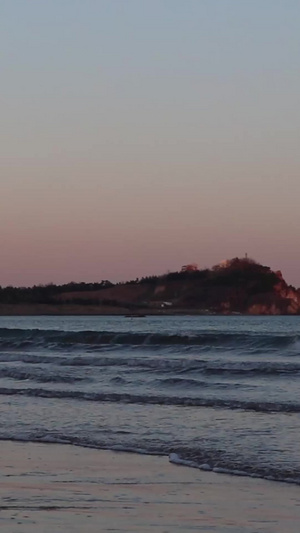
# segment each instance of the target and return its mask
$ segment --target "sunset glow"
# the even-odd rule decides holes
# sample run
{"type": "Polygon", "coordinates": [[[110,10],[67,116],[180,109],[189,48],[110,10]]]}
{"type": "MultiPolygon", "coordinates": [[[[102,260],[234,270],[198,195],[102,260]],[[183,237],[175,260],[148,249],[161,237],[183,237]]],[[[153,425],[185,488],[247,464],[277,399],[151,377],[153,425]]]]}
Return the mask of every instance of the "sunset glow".
{"type": "Polygon", "coordinates": [[[287,282],[300,286],[299,215],[300,180],[299,31],[300,3],[295,1],[271,0],[244,2],[236,0],[160,0],[40,1],[4,0],[1,4],[1,27],[0,40],[2,53],[0,222],[1,266],[0,285],[29,285],[53,282],[113,280],[118,281],[179,269],[189,263],[197,263],[200,268],[209,267],[227,258],[247,255],[276,270],[281,269],[287,282]]]}

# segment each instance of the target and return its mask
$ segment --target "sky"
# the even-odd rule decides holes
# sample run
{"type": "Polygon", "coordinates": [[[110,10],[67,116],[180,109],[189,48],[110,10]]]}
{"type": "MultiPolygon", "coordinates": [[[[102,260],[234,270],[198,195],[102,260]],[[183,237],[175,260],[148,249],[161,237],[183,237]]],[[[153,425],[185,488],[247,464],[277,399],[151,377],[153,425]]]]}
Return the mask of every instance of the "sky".
{"type": "Polygon", "coordinates": [[[300,0],[50,0],[1,0],[0,7],[1,90],[0,95],[0,244],[1,248],[0,285],[30,286],[36,284],[109,280],[118,281],[180,269],[185,263],[196,262],[200,268],[209,267],[227,258],[246,255],[281,272],[289,283],[300,287],[299,207],[300,199],[300,0]]]}

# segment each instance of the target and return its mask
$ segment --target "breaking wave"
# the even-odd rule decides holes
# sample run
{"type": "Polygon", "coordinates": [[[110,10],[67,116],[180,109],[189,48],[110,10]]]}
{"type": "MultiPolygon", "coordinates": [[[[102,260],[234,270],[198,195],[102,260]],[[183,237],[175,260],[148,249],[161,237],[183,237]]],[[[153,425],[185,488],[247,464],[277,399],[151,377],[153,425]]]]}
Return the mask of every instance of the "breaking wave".
{"type": "Polygon", "coordinates": [[[124,317],[98,320],[65,318],[45,319],[3,320],[1,324],[14,326],[0,329],[0,387],[1,409],[0,439],[65,443],[98,448],[168,455],[173,462],[216,472],[265,478],[300,483],[300,448],[297,437],[300,427],[299,377],[300,373],[300,331],[297,318],[246,320],[242,318],[167,318],[163,321],[148,318],[142,323],[123,321],[124,317]],[[92,331],[93,327],[101,327],[103,331],[92,331]],[[22,329],[27,322],[29,329],[22,329]],[[34,328],[40,323],[41,329],[34,328]]]}
{"type": "Polygon", "coordinates": [[[8,439],[4,436],[0,434],[0,440],[9,440],[17,442],[36,442],[54,444],[74,445],[86,448],[110,450],[117,452],[125,452],[149,455],[167,455],[170,462],[176,465],[180,465],[199,469],[204,471],[230,475],[264,479],[271,481],[289,483],[300,485],[300,471],[292,471],[289,469],[271,467],[267,467],[262,464],[254,465],[248,462],[235,461],[223,455],[222,452],[205,450],[182,450],[172,446],[170,450],[165,446],[160,447],[156,445],[149,446],[146,442],[133,445],[108,445],[103,441],[80,437],[63,433],[50,434],[41,432],[33,432],[30,434],[19,434],[12,436],[8,439]]]}
{"type": "Polygon", "coordinates": [[[144,346],[148,347],[155,346],[194,346],[207,349],[214,348],[242,347],[244,349],[248,348],[252,354],[256,350],[270,350],[286,348],[298,344],[300,336],[296,335],[253,334],[249,333],[203,332],[199,334],[188,335],[180,334],[168,334],[100,331],[66,331],[33,329],[29,330],[4,328],[0,328],[0,347],[20,349],[27,347],[64,348],[74,348],[82,346],[100,347],[104,345],[123,346],[144,346]]]}
{"type": "Polygon", "coordinates": [[[234,410],[248,410],[265,413],[277,412],[296,413],[300,413],[300,403],[261,402],[247,401],[242,401],[231,399],[227,400],[218,398],[193,398],[188,396],[184,397],[169,396],[161,394],[155,395],[108,392],[98,393],[67,390],[53,390],[38,388],[10,388],[0,387],[0,395],[11,396],[21,396],[75,400],[95,402],[104,402],[134,404],[151,405],[167,405],[187,407],[203,407],[220,408],[234,410]]]}
{"type": "MultiPolygon", "coordinates": [[[[161,357],[144,357],[139,355],[135,356],[125,354],[118,356],[103,355],[99,354],[95,355],[43,355],[32,353],[5,353],[0,354],[0,363],[22,362],[28,365],[55,365],[60,368],[59,373],[66,367],[85,368],[94,368],[99,370],[107,368],[122,368],[131,372],[160,373],[162,374],[172,372],[179,375],[168,378],[175,383],[176,378],[181,383],[182,375],[190,374],[200,376],[233,376],[241,378],[265,376],[276,377],[296,376],[300,374],[300,363],[292,362],[290,358],[282,361],[245,361],[239,356],[233,361],[224,360],[221,358],[217,360],[212,360],[196,357],[177,356],[176,358],[165,355],[161,357]]],[[[9,374],[10,370],[0,369],[0,376],[6,377],[18,377],[9,374]]]]}

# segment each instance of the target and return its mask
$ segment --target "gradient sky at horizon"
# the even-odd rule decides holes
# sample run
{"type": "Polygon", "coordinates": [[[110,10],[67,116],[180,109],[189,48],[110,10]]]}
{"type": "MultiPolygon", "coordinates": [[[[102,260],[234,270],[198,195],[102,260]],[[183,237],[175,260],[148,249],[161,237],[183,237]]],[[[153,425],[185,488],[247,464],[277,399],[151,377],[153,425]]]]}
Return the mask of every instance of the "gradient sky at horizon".
{"type": "Polygon", "coordinates": [[[184,264],[195,261],[200,267],[209,267],[224,259],[245,254],[282,272],[289,283],[300,286],[299,215],[300,181],[300,54],[300,0],[111,0],[2,0],[0,7],[1,91],[1,127],[0,232],[1,254],[0,285],[29,285],[52,282],[122,280],[179,269],[184,264]]]}

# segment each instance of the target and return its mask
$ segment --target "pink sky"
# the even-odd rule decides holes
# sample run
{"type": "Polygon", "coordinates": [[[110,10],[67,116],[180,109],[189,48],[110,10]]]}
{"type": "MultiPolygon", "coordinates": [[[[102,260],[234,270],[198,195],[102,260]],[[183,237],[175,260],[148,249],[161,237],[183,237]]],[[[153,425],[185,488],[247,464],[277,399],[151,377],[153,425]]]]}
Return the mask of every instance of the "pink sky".
{"type": "Polygon", "coordinates": [[[197,262],[200,268],[209,267],[223,259],[247,254],[260,262],[281,270],[289,283],[300,286],[299,218],[300,178],[299,33],[295,21],[300,9],[274,0],[271,11],[257,0],[242,6],[234,0],[225,1],[227,8],[217,2],[136,2],[89,2],[85,5],[55,0],[45,7],[34,0],[28,5],[18,4],[19,13],[11,2],[4,2],[5,30],[0,37],[5,73],[0,99],[1,111],[1,160],[0,199],[1,285],[30,285],[49,282],[122,280],[179,269],[187,262],[197,262]]]}

